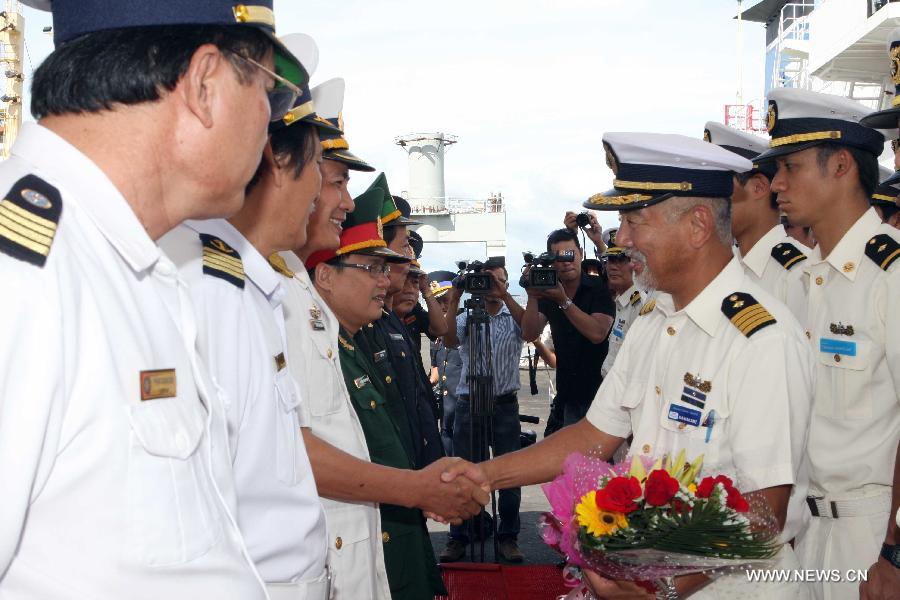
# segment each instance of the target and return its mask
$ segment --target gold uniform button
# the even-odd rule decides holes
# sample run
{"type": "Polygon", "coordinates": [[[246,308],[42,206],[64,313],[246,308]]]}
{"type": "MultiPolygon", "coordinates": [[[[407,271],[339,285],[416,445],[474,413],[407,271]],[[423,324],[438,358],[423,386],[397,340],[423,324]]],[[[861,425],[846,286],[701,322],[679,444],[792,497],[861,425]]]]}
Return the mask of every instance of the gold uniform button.
{"type": "Polygon", "coordinates": [[[643,453],[645,454],[649,454],[651,449],[651,446],[648,444],[644,444],[642,448],[643,453]]]}
{"type": "Polygon", "coordinates": [[[835,354],[834,357],[835,362],[840,362],[841,360],[841,356],[837,354],[835,354]]]}
{"type": "Polygon", "coordinates": [[[685,423],[681,423],[678,425],[678,429],[680,430],[684,430],[686,428],[686,424],[685,423]]]}
{"type": "Polygon", "coordinates": [[[807,338],[810,339],[811,339],[811,335],[809,331],[806,331],[805,333],[807,338]]]}
{"type": "Polygon", "coordinates": [[[405,356],[406,356],[404,351],[401,351],[401,357],[405,358],[405,356]]]}
{"type": "Polygon", "coordinates": [[[335,540],[335,547],[338,551],[339,550],[341,549],[343,544],[342,539],[341,537],[337,537],[335,540]]]}
{"type": "Polygon", "coordinates": [[[824,279],[820,276],[818,276],[815,280],[816,285],[821,285],[824,283],[824,279]]]}
{"type": "Polygon", "coordinates": [[[333,357],[333,351],[330,349],[328,349],[327,354],[327,356],[329,359],[333,357]]]}
{"type": "Polygon", "coordinates": [[[387,543],[391,540],[390,535],[388,532],[384,531],[383,533],[382,531],[382,539],[383,543],[387,543]]]}
{"type": "Polygon", "coordinates": [[[385,377],[385,380],[389,385],[392,381],[391,375],[390,377],[389,375],[385,377]]]}
{"type": "Polygon", "coordinates": [[[667,331],[668,335],[673,336],[676,334],[676,330],[673,327],[669,326],[666,331],[667,331]]]}
{"type": "Polygon", "coordinates": [[[447,376],[445,375],[443,375],[442,378],[443,381],[446,381],[447,380],[447,376]]]}
{"type": "Polygon", "coordinates": [[[659,385],[655,386],[655,391],[657,395],[660,395],[661,393],[661,389],[659,385]]]}
{"type": "Polygon", "coordinates": [[[370,402],[370,406],[373,410],[375,409],[377,405],[375,401],[374,400],[370,402]]]}

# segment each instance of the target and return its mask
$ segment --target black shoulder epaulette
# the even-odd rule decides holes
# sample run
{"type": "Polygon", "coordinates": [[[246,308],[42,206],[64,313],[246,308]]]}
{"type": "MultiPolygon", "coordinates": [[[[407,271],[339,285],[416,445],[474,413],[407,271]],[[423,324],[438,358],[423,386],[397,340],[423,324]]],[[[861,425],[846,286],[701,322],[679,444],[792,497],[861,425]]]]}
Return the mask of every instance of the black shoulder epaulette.
{"type": "Polygon", "coordinates": [[[62,201],[59,191],[53,186],[35,175],[29,174],[18,180],[0,202],[0,251],[25,262],[41,267],[46,263],[62,212],[62,201]]]}
{"type": "Polygon", "coordinates": [[[242,289],[244,288],[245,278],[242,261],[238,252],[216,237],[203,233],[199,234],[203,247],[203,273],[211,276],[220,278],[242,289]]]}
{"type": "Polygon", "coordinates": [[[635,305],[641,300],[641,296],[640,291],[637,290],[633,292],[634,293],[630,296],[629,301],[630,305],[634,306],[635,305]]]}
{"type": "Polygon", "coordinates": [[[890,236],[886,234],[879,234],[870,239],[867,244],[865,250],[865,254],[877,264],[882,269],[886,271],[900,256],[900,243],[890,236]]]}
{"type": "Polygon", "coordinates": [[[730,319],[731,323],[747,337],[751,337],[756,332],[770,325],[776,323],[776,319],[750,294],[737,292],[726,297],[722,303],[722,312],[730,319]]]}
{"type": "Polygon", "coordinates": [[[645,304],[639,312],[639,316],[643,316],[650,313],[655,307],[656,302],[655,299],[651,299],[650,301],[645,304]]]}
{"type": "Polygon", "coordinates": [[[801,262],[809,258],[794,245],[788,242],[784,242],[778,244],[771,249],[771,256],[786,269],[789,270],[801,262]]]}

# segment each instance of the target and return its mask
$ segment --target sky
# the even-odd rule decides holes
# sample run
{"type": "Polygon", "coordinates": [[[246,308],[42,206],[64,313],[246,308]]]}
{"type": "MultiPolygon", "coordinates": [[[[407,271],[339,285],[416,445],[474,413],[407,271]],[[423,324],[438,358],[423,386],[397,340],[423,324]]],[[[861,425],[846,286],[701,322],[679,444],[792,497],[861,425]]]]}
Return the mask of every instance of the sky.
{"type": "MultiPolygon", "coordinates": [[[[316,39],[321,55],[311,84],[342,76],[348,82],[343,114],[346,134],[353,152],[386,173],[393,194],[408,189],[406,155],[392,140],[410,132],[445,132],[459,137],[444,161],[447,196],[484,199],[492,192],[503,192],[507,213],[507,262],[516,281],[522,250],[541,250],[548,232],[561,226],[565,210],[580,211],[585,198],[611,187],[612,173],[606,168],[601,139],[605,131],[649,131],[702,136],[705,121],[723,119],[724,105],[736,101],[739,65],[743,66],[743,97],[747,101],[763,96],[765,37],[762,25],[745,22],[742,49],[738,50],[737,0],[457,0],[441,3],[428,0],[274,0],[279,33],[304,32],[316,39]]],[[[52,38],[41,29],[51,24],[49,14],[22,7],[26,20],[26,77],[52,49],[52,38]]],[[[484,246],[477,244],[427,244],[421,261],[426,270],[446,269],[457,259],[484,258],[484,246]]],[[[349,188],[354,195],[364,190],[376,174],[354,173],[349,188]]],[[[617,213],[599,213],[604,229],[617,223],[617,213]]]]}

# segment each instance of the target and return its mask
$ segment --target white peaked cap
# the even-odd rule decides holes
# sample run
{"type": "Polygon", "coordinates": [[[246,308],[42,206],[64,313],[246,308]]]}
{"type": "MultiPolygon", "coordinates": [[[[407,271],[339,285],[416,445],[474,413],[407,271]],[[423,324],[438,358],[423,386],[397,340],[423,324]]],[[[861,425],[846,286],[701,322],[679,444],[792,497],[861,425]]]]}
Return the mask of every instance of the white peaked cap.
{"type": "Polygon", "coordinates": [[[317,114],[326,119],[335,119],[339,117],[343,109],[344,96],[346,84],[344,78],[333,78],[322,83],[314,87],[311,91],[313,101],[316,107],[317,114]]]}
{"type": "Polygon", "coordinates": [[[603,134],[603,142],[611,146],[619,162],[625,164],[657,166],[706,171],[725,171],[742,173],[752,169],[753,165],[750,160],[699,139],[677,134],[639,133],[622,133],[615,132],[603,134]]]}
{"type": "Polygon", "coordinates": [[[311,78],[316,70],[319,62],[319,49],[314,39],[306,33],[292,33],[278,37],[287,48],[301,63],[311,78]]]}

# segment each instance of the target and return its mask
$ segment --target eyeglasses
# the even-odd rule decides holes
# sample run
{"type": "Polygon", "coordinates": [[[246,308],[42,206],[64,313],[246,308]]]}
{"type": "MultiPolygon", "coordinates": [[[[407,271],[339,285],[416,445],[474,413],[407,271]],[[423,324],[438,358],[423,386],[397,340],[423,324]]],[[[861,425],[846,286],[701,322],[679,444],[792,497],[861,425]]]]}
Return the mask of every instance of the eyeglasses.
{"type": "Polygon", "coordinates": [[[391,270],[391,264],[361,264],[341,262],[337,264],[341,267],[347,267],[366,271],[372,276],[377,278],[378,277],[385,276],[389,274],[391,270]]]}
{"type": "Polygon", "coordinates": [[[236,52],[229,52],[229,53],[247,63],[261,70],[276,81],[276,86],[267,92],[271,115],[270,120],[274,122],[283,118],[285,114],[292,109],[295,102],[301,94],[301,89],[286,79],[252,59],[236,52]]]}

